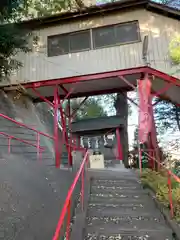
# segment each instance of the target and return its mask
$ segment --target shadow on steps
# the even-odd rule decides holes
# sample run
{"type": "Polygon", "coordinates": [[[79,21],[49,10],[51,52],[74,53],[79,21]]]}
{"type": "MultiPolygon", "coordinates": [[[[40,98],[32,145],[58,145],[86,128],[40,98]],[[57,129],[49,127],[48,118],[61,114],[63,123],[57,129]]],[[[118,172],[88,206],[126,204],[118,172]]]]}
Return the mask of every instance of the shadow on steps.
{"type": "Polygon", "coordinates": [[[11,155],[1,154],[0,159],[0,239],[7,240],[5,239],[22,240],[30,240],[39,239],[48,240],[52,239],[62,206],[63,206],[69,188],[74,178],[74,173],[67,170],[63,170],[57,169],[53,166],[49,166],[41,162],[36,161],[36,162],[26,159],[19,155],[11,155]]]}

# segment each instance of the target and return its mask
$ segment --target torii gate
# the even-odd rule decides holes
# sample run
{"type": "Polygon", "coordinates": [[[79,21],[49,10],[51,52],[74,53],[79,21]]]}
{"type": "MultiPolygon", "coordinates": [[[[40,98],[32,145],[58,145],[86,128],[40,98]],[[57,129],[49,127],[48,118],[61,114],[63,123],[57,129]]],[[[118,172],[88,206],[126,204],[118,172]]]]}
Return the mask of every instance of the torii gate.
{"type": "MultiPolygon", "coordinates": [[[[54,145],[56,160],[56,167],[60,166],[61,154],[58,147],[63,144],[59,138],[58,133],[58,110],[60,113],[63,131],[63,138],[69,153],[69,164],[72,165],[72,142],[66,127],[66,122],[69,122],[69,130],[71,127],[71,123],[75,112],[71,113],[70,110],[70,98],[85,97],[96,95],[108,94],[121,92],[125,92],[134,90],[138,90],[139,94],[139,98],[140,106],[142,103],[142,94],[139,92],[141,88],[141,82],[148,81],[152,84],[147,94],[148,102],[148,113],[151,118],[151,127],[148,131],[150,134],[150,140],[148,140],[149,145],[156,153],[156,157],[158,158],[156,135],[152,106],[152,98],[155,96],[172,101],[175,104],[179,106],[180,102],[179,90],[180,84],[180,80],[167,74],[147,66],[143,67],[140,67],[122,70],[92,74],[80,76],[47,80],[36,82],[26,83],[23,85],[29,95],[36,101],[46,101],[54,110],[54,145]],[[67,113],[63,110],[62,105],[65,99],[68,99],[67,113]]],[[[140,129],[142,129],[142,121],[140,121],[140,129]]],[[[146,123],[150,120],[146,119],[146,123]]],[[[85,100],[80,104],[81,106],[85,100]]]]}
{"type": "MultiPolygon", "coordinates": [[[[124,161],[124,151],[122,142],[123,140],[123,134],[122,130],[124,127],[124,119],[119,117],[120,116],[104,116],[106,117],[101,117],[86,119],[78,121],[72,122],[72,134],[76,140],[77,138],[78,140],[78,146],[80,143],[79,138],[82,137],[87,137],[91,138],[92,137],[103,136],[107,136],[110,134],[114,134],[115,136],[115,143],[112,143],[109,147],[107,144],[107,148],[110,147],[114,149],[112,156],[110,156],[114,159],[108,159],[111,160],[115,159],[120,161],[124,161]]],[[[127,167],[128,163],[124,162],[127,167]]]]}

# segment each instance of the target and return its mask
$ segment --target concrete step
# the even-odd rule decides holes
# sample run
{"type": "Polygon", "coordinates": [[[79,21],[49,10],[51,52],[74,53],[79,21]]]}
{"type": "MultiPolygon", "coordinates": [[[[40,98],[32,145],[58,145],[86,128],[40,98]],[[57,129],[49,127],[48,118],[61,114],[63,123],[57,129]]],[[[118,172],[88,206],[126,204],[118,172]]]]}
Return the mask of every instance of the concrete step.
{"type": "Polygon", "coordinates": [[[152,216],[159,218],[161,217],[161,213],[158,211],[157,210],[154,204],[152,204],[149,206],[146,205],[146,207],[138,206],[121,206],[113,204],[109,205],[102,205],[90,204],[88,208],[88,215],[91,216],[126,216],[128,215],[133,217],[136,216],[152,216]]]}
{"type": "Polygon", "coordinates": [[[146,203],[147,202],[137,203],[133,203],[129,202],[119,203],[113,204],[115,203],[106,203],[100,202],[102,203],[94,202],[90,202],[88,206],[89,209],[98,208],[103,208],[101,209],[108,207],[112,207],[120,209],[122,208],[123,209],[140,209],[149,208],[147,209],[151,210],[151,208],[155,208],[156,206],[154,202],[153,201],[149,201],[146,203]]]}
{"type": "Polygon", "coordinates": [[[97,171],[99,170],[91,172],[92,181],[93,180],[95,180],[100,182],[107,181],[112,181],[110,182],[119,181],[121,182],[126,181],[135,181],[139,182],[139,180],[135,174],[134,172],[132,175],[132,173],[128,171],[129,172],[122,172],[116,171],[118,172],[114,171],[108,170],[97,171]]]}
{"type": "Polygon", "coordinates": [[[122,168],[117,169],[117,171],[111,170],[113,169],[105,169],[101,170],[97,169],[92,169],[91,172],[91,177],[96,180],[126,180],[133,181],[133,180],[137,181],[138,179],[135,173],[132,171],[128,169],[122,168]]]}
{"type": "Polygon", "coordinates": [[[148,203],[150,201],[149,197],[140,198],[120,197],[122,198],[118,197],[105,197],[90,195],[90,197],[89,201],[92,203],[101,203],[118,204],[127,203],[131,203],[136,204],[134,203],[143,204],[144,202],[144,201],[148,203]]]}
{"type": "Polygon", "coordinates": [[[119,185],[112,186],[114,185],[105,185],[107,186],[103,185],[93,185],[92,184],[91,189],[94,187],[95,188],[99,187],[97,188],[102,189],[108,189],[113,191],[113,189],[120,191],[137,191],[142,190],[142,186],[138,185],[137,186],[127,185],[123,186],[119,185]]]}
{"type": "Polygon", "coordinates": [[[98,192],[100,193],[92,193],[90,194],[90,198],[94,198],[98,197],[102,199],[102,201],[107,201],[109,198],[109,200],[115,198],[121,199],[124,198],[131,201],[133,199],[140,199],[138,200],[142,199],[144,201],[148,201],[150,197],[148,195],[144,194],[135,194],[132,192],[116,193],[118,192],[104,193],[98,192]]]}
{"type": "Polygon", "coordinates": [[[109,186],[113,187],[111,186],[115,187],[113,186],[117,187],[119,186],[120,187],[137,187],[142,188],[140,182],[138,181],[128,180],[130,181],[124,180],[92,180],[91,184],[93,185],[91,186],[100,186],[109,187],[107,186],[111,187],[109,186]]]}
{"type": "Polygon", "coordinates": [[[154,230],[153,231],[149,230],[144,230],[124,229],[115,229],[111,228],[105,229],[101,229],[97,230],[92,228],[93,229],[89,229],[89,232],[87,232],[85,237],[84,240],[173,240],[172,232],[170,230],[166,229],[162,231],[158,231],[154,230]]]}
{"type": "Polygon", "coordinates": [[[153,200],[143,188],[140,182],[135,175],[131,175],[129,170],[126,175],[123,171],[123,173],[115,173],[113,177],[113,171],[106,171],[98,176],[94,174],[91,184],[91,190],[86,222],[86,235],[84,239],[89,240],[113,240],[117,239],[126,240],[173,240],[173,232],[167,225],[165,220],[159,209],[157,209],[153,200]]]}
{"type": "Polygon", "coordinates": [[[103,216],[89,216],[88,214],[87,221],[87,226],[92,226],[101,228],[102,227],[105,225],[109,225],[117,227],[128,227],[130,226],[131,228],[135,226],[135,228],[140,228],[142,227],[146,229],[154,229],[158,228],[158,225],[161,225],[167,227],[165,223],[165,219],[161,216],[157,217],[158,216],[127,216],[103,216]]]}
{"type": "Polygon", "coordinates": [[[120,209],[111,207],[107,207],[103,209],[101,208],[97,209],[99,208],[89,209],[88,212],[88,216],[105,217],[129,217],[127,216],[136,217],[143,217],[152,218],[150,217],[158,218],[158,219],[162,218],[161,212],[156,210],[156,208],[152,209],[150,210],[152,211],[148,211],[148,209],[142,209],[144,210],[138,209],[126,209],[128,208],[120,209]]]}
{"type": "Polygon", "coordinates": [[[91,186],[91,193],[104,193],[106,194],[111,193],[126,194],[126,193],[128,194],[141,195],[139,194],[143,195],[148,193],[144,190],[144,192],[141,188],[135,189],[131,189],[127,188],[123,189],[122,187],[112,186],[113,187],[106,186],[102,186],[103,185],[99,186],[91,186]]]}

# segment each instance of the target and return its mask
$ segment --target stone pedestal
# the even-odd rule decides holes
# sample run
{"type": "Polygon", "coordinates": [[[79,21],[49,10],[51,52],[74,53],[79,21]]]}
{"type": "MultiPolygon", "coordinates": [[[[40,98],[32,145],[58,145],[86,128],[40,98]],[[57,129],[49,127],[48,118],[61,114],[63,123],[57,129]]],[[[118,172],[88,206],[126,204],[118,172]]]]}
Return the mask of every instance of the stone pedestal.
{"type": "Polygon", "coordinates": [[[73,170],[78,171],[79,168],[83,160],[83,155],[82,151],[74,151],[72,152],[73,166],[73,170]]]}

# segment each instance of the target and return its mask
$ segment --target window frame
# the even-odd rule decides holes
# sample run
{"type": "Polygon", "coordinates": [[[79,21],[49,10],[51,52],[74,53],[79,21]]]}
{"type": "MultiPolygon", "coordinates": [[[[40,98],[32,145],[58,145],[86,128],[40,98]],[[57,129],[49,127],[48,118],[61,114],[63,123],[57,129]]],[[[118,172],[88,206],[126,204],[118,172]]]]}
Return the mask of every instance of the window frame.
{"type": "Polygon", "coordinates": [[[47,36],[47,49],[46,54],[47,52],[47,57],[53,57],[62,56],[70,54],[83,52],[87,51],[100,49],[104,48],[108,48],[118,46],[142,42],[141,34],[140,29],[139,22],[138,20],[134,20],[132,21],[124,22],[120,23],[112,24],[98,27],[90,28],[83,30],[71,32],[59,34],[51,35],[47,36]],[[111,27],[113,27],[115,32],[116,27],[120,26],[124,26],[130,24],[132,24],[135,23],[137,27],[137,32],[138,38],[137,40],[125,42],[121,43],[119,42],[115,44],[112,44],[99,47],[96,47],[93,35],[93,30],[106,28],[111,27]],[[49,54],[49,39],[54,38],[52,37],[57,37],[59,36],[67,36],[68,40],[68,51],[69,52],[56,55],[53,55],[49,54]],[[88,32],[89,34],[89,48],[78,50],[70,51],[70,38],[71,36],[83,32],[88,32]]]}
{"type": "Polygon", "coordinates": [[[71,53],[75,53],[87,51],[91,50],[91,36],[90,29],[86,29],[84,30],[78,31],[69,33],[69,50],[70,50],[70,38],[72,35],[76,35],[76,34],[85,32],[89,32],[89,48],[84,49],[80,50],[79,50],[69,51],[69,54],[71,53]]]}
{"type": "Polygon", "coordinates": [[[92,43],[94,51],[96,49],[108,48],[111,47],[124,45],[131,44],[135,43],[142,42],[141,37],[140,31],[139,22],[138,20],[132,20],[134,21],[130,21],[121,23],[114,24],[103,26],[98,27],[96,28],[92,28],[92,43]],[[136,23],[137,29],[138,40],[125,42],[123,43],[119,43],[121,42],[114,44],[98,47],[96,47],[94,42],[93,31],[95,29],[100,29],[107,28],[112,26],[114,29],[118,26],[122,26],[130,24],[134,24],[132,23],[136,23]]]}
{"type": "Polygon", "coordinates": [[[54,57],[66,55],[68,54],[82,52],[92,50],[91,37],[91,29],[86,29],[84,30],[78,31],[67,33],[53,35],[47,36],[47,57],[54,57]],[[56,55],[53,55],[49,54],[49,39],[53,38],[54,37],[59,37],[57,36],[64,37],[62,36],[67,36],[68,40],[68,51],[69,52],[60,54],[56,55]],[[70,37],[73,35],[75,35],[79,33],[83,33],[81,32],[88,32],[89,34],[89,48],[84,49],[80,50],[76,50],[72,51],[70,49],[70,37]]]}
{"type": "MultiPolygon", "coordinates": [[[[63,55],[65,55],[69,54],[69,51],[66,53],[55,55],[53,55],[49,54],[49,39],[59,36],[64,37],[62,36],[67,36],[67,37],[69,36],[65,33],[63,34],[59,34],[47,36],[47,57],[55,57],[63,55]]],[[[69,38],[68,40],[68,50],[69,48],[69,38]]]]}

